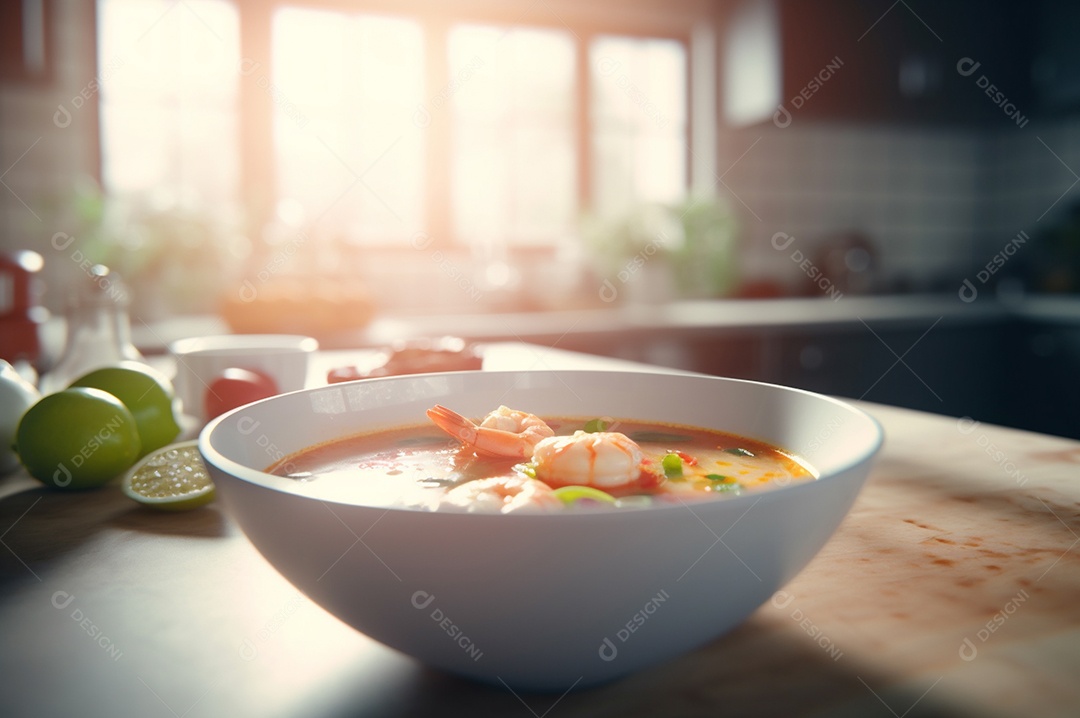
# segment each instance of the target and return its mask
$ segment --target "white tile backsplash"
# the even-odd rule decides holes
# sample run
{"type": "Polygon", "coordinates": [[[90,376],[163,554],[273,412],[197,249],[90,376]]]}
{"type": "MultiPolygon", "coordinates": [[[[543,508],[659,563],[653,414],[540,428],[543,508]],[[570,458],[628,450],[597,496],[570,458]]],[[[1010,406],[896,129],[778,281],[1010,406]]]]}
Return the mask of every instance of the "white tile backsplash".
{"type": "Polygon", "coordinates": [[[1065,213],[1080,196],[1080,182],[1061,198],[1080,173],[1080,119],[1066,119],[993,130],[941,127],[896,127],[798,123],[781,130],[769,126],[722,133],[723,157],[736,157],[758,138],[757,144],[724,179],[761,219],[741,211],[748,249],[742,269],[753,279],[772,275],[798,281],[798,271],[785,253],[775,251],[768,242],[777,231],[787,232],[811,249],[838,232],[858,230],[872,237],[890,277],[922,280],[961,275],[981,264],[1021,229],[1032,235],[1065,213]]]}

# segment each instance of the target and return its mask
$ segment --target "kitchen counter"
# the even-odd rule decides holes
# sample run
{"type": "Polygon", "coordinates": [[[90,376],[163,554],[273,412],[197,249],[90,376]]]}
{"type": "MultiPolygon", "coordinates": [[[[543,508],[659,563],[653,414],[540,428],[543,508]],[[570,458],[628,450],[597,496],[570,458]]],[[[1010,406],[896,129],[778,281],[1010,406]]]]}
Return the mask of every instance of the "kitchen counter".
{"type": "MultiPolygon", "coordinates": [[[[220,504],[177,516],[151,513],[128,502],[115,486],[84,493],[49,492],[21,473],[0,481],[0,716],[202,716],[617,716],[1075,716],[1080,710],[1080,442],[861,402],[882,424],[888,437],[878,463],[848,518],[809,566],[732,633],[668,664],[604,687],[561,695],[519,695],[434,672],[346,627],[299,594],[260,557],[220,504]]],[[[488,346],[484,369],[651,368],[523,344],[488,346]]],[[[311,374],[315,382],[327,365],[366,360],[362,353],[323,354],[311,374]]]]}
{"type": "MultiPolygon", "coordinates": [[[[385,347],[401,341],[453,335],[475,342],[516,341],[715,375],[769,382],[885,404],[960,416],[1056,435],[1080,439],[1080,383],[1073,381],[1080,368],[1080,296],[987,297],[968,304],[955,293],[938,295],[845,296],[838,300],[815,298],[683,301],[654,305],[627,303],[601,308],[535,312],[404,316],[380,315],[364,328],[317,337],[326,350],[385,347]]],[[[132,318],[133,340],[148,355],[163,355],[170,341],[189,336],[229,333],[229,328],[219,316],[185,316],[149,323],[132,318]]],[[[62,322],[52,325],[50,351],[54,356],[63,340],[62,322]]],[[[303,327],[282,327],[283,332],[306,333],[303,327]]]]}
{"type": "MultiPolygon", "coordinates": [[[[1080,297],[1030,297],[1022,301],[1002,302],[988,300],[965,303],[955,295],[891,295],[887,296],[848,296],[838,300],[802,298],[750,300],[730,299],[683,301],[656,305],[624,304],[601,308],[531,312],[430,315],[382,315],[361,329],[322,339],[325,347],[377,346],[411,338],[453,335],[476,341],[496,341],[638,333],[685,333],[747,330],[831,328],[863,322],[874,325],[922,326],[939,319],[976,324],[1004,321],[1010,318],[1063,322],[1080,325],[1080,297]]],[[[151,352],[163,352],[168,342],[188,336],[229,332],[226,324],[215,316],[179,317],[149,324],[133,319],[133,334],[136,345],[151,352]]],[[[63,341],[62,331],[53,330],[51,344],[63,341]]]]}
{"type": "MultiPolygon", "coordinates": [[[[525,340],[582,337],[594,338],[619,334],[648,334],[654,336],[687,335],[722,331],[826,328],[862,322],[912,326],[942,318],[973,323],[998,321],[1010,315],[1009,307],[995,302],[964,303],[956,297],[911,295],[874,297],[844,297],[840,302],[826,299],[712,300],[682,301],[656,305],[626,304],[610,308],[495,314],[456,314],[451,316],[391,317],[377,319],[358,337],[366,345],[385,344],[404,337],[454,335],[476,340],[502,340],[513,338],[525,340]]],[[[1080,304],[1078,300],[1074,309],[1080,322],[1080,304]]]]}

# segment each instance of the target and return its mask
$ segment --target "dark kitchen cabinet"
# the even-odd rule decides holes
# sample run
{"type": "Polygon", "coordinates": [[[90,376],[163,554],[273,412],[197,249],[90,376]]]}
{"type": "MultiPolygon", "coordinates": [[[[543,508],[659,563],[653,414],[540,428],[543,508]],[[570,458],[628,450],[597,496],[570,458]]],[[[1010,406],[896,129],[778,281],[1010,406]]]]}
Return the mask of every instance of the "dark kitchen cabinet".
{"type": "MultiPolygon", "coordinates": [[[[943,320],[935,324],[933,320],[882,324],[850,322],[824,327],[762,327],[719,330],[691,335],[633,336],[622,342],[608,342],[603,350],[591,346],[591,351],[713,375],[783,384],[816,392],[956,416],[970,416],[981,421],[1018,426],[1015,405],[1005,400],[1013,387],[1009,381],[1009,345],[1013,340],[998,322],[977,323],[943,320]]],[[[1062,371],[1070,360],[1062,358],[1062,371]]],[[[1075,348],[1080,352],[1080,334],[1075,348]]]]}
{"type": "Polygon", "coordinates": [[[1000,422],[1009,417],[1001,404],[1000,389],[1004,362],[986,359],[1003,356],[1003,336],[996,325],[971,325],[944,321],[935,325],[898,327],[855,324],[827,331],[792,331],[781,338],[782,349],[777,381],[813,391],[956,416],[972,416],[989,422],[1000,422]]]}
{"type": "Polygon", "coordinates": [[[1056,115],[1080,110],[1080,44],[1076,41],[1077,30],[1080,26],[1080,4],[1072,0],[1042,0],[1032,6],[1035,25],[1031,70],[1032,95],[1037,111],[1043,114],[1056,115]]]}
{"type": "Polygon", "coordinates": [[[1036,20],[1030,3],[1012,2],[987,4],[973,0],[908,0],[899,4],[890,0],[747,0],[736,5],[725,23],[724,42],[725,111],[732,124],[772,122],[781,127],[802,121],[826,119],[961,124],[1024,124],[1032,111],[1030,71],[1036,20]],[[773,63],[777,71],[764,80],[771,88],[739,83],[740,73],[756,73],[763,63],[773,63]],[[773,98],[771,103],[748,101],[744,94],[773,98]]]}
{"type": "Polygon", "coordinates": [[[956,313],[905,315],[886,319],[819,321],[682,327],[653,327],[646,331],[630,329],[595,335],[585,333],[551,336],[551,346],[719,376],[775,383],[831,395],[908,408],[1080,439],[1080,300],[1061,298],[1016,311],[956,313]]]}
{"type": "Polygon", "coordinates": [[[1058,434],[1080,439],[1080,322],[1029,321],[1012,323],[1008,328],[1008,370],[1002,388],[1003,394],[1008,397],[1009,420],[1000,422],[1040,432],[1058,434]]]}

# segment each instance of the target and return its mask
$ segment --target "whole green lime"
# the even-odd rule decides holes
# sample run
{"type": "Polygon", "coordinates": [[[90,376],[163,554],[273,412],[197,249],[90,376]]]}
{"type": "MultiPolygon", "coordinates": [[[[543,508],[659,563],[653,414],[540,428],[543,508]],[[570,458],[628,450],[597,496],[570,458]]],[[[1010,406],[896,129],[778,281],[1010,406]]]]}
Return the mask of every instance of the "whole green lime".
{"type": "Polygon", "coordinates": [[[71,387],[87,387],[100,389],[117,397],[128,409],[134,417],[140,438],[142,449],[140,457],[172,442],[181,431],[173,410],[175,394],[168,378],[147,365],[131,361],[125,361],[116,365],[93,370],[72,383],[71,387]]]}
{"type": "Polygon", "coordinates": [[[47,395],[27,410],[20,421],[15,438],[15,449],[28,472],[43,483],[61,489],[81,489],[99,486],[129,469],[140,455],[141,445],[134,416],[117,397],[101,390],[92,388],[73,388],[47,395]]]}

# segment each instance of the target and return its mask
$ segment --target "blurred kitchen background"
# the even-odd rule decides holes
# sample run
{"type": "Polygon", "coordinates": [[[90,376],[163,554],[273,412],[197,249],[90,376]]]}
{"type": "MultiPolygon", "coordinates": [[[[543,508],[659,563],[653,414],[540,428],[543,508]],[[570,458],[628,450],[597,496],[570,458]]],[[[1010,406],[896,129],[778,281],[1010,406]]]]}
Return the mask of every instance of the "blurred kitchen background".
{"type": "MultiPolygon", "coordinates": [[[[44,261],[9,254],[0,281],[4,327],[62,321],[70,288],[86,282],[93,263],[106,263],[126,281],[136,342],[148,353],[185,334],[207,330],[299,332],[316,335],[327,347],[375,346],[406,338],[452,334],[472,340],[524,340],[724,375],[756,379],[1080,437],[1080,44],[1080,6],[1066,0],[984,3],[973,0],[544,0],[13,0],[0,8],[0,251],[34,250],[44,261]],[[12,277],[34,274],[33,290],[12,277]]],[[[47,370],[53,348],[46,340],[33,361],[47,370]]]]}

